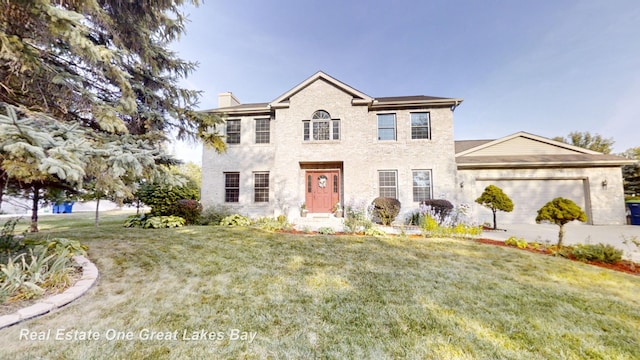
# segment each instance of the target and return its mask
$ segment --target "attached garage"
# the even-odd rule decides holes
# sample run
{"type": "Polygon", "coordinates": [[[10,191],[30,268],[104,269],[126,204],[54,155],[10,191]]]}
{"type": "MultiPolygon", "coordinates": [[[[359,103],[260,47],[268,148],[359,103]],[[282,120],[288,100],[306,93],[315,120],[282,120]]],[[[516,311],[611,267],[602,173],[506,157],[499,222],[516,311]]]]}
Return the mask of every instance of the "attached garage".
{"type": "Polygon", "coordinates": [[[545,203],[557,197],[564,197],[572,200],[586,212],[589,224],[599,225],[622,224],[626,223],[621,166],[634,162],[621,157],[596,152],[531,134],[521,132],[496,140],[478,140],[456,141],[457,178],[460,190],[457,201],[471,205],[472,214],[479,222],[492,222],[492,212],[474,202],[488,185],[494,185],[502,189],[514,202],[514,209],[512,213],[498,212],[497,224],[534,223],[538,211],[545,203]]]}
{"type": "MultiPolygon", "coordinates": [[[[538,210],[549,201],[557,197],[564,197],[572,200],[582,208],[589,215],[591,212],[590,204],[587,203],[588,196],[584,192],[588,188],[586,183],[587,179],[554,179],[542,178],[538,179],[526,178],[494,179],[486,179],[480,178],[476,180],[476,192],[481,194],[488,185],[493,185],[502,189],[512,200],[514,204],[514,210],[508,213],[504,212],[499,213],[498,221],[501,223],[534,223],[538,210]]],[[[491,216],[491,210],[486,210],[487,215],[491,216]]]]}

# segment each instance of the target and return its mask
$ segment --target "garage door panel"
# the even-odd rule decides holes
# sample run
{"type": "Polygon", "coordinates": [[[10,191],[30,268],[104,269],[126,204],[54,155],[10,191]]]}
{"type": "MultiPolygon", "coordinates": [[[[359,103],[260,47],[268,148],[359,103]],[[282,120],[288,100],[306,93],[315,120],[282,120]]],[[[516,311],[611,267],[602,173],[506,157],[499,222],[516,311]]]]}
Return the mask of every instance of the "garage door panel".
{"type": "MultiPolygon", "coordinates": [[[[564,197],[572,200],[586,211],[585,191],[584,189],[583,180],[552,180],[532,179],[516,180],[511,179],[507,180],[478,180],[476,183],[478,187],[478,194],[481,194],[487,185],[494,185],[500,188],[513,200],[514,205],[514,209],[511,213],[498,212],[497,217],[498,227],[500,224],[519,223],[535,223],[535,219],[538,210],[548,202],[557,197],[564,197]]],[[[492,222],[492,212],[484,207],[479,213],[480,221],[485,222],[485,221],[492,222]]]]}

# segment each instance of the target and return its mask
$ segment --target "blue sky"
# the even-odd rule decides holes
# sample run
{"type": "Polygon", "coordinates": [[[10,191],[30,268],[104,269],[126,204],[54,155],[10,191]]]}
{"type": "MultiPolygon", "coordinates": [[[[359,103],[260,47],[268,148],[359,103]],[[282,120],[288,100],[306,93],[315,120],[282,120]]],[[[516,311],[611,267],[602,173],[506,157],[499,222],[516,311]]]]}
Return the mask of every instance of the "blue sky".
{"type": "MultiPolygon", "coordinates": [[[[640,144],[640,0],[560,0],[518,1],[514,0],[368,1],[329,0],[293,1],[206,0],[200,7],[183,9],[189,18],[186,35],[171,46],[182,58],[199,62],[199,69],[184,82],[185,86],[203,91],[200,109],[217,108],[217,93],[231,90],[242,103],[271,101],[320,69],[328,74],[373,97],[412,95],[426,95],[463,98],[464,102],[454,113],[455,139],[496,139],[522,130],[549,138],[573,131],[588,131],[615,139],[614,152],[620,152],[640,144]]],[[[200,147],[177,145],[177,156],[200,163],[200,147]]]]}

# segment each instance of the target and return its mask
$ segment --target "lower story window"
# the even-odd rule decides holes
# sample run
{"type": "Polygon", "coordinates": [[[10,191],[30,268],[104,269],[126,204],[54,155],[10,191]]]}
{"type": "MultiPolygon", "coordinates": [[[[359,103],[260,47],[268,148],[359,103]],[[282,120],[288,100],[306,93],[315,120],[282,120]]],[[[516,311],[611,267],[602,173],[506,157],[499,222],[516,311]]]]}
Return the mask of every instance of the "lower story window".
{"type": "Polygon", "coordinates": [[[413,170],[412,174],[413,180],[413,201],[418,202],[426,200],[431,199],[431,191],[432,187],[431,176],[431,170],[413,170]]]}
{"type": "Polygon", "coordinates": [[[225,179],[225,202],[231,203],[235,203],[239,202],[239,189],[240,177],[239,173],[236,172],[232,173],[224,173],[225,179]]]}
{"type": "Polygon", "coordinates": [[[269,172],[261,172],[259,173],[254,173],[254,202],[269,202],[269,172]]]}
{"type": "Polygon", "coordinates": [[[378,171],[379,177],[379,196],[382,197],[397,198],[397,171],[393,170],[378,171]]]}

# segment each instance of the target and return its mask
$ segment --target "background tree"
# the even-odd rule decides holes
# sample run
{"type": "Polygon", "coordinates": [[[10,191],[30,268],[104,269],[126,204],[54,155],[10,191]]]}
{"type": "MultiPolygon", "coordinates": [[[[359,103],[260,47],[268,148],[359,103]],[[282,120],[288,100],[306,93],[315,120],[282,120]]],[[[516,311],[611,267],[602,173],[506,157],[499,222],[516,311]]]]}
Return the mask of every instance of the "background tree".
{"type": "Polygon", "coordinates": [[[604,138],[598,134],[593,135],[589,132],[581,132],[576,131],[569,133],[567,138],[560,136],[554,137],[553,140],[562,142],[587,149],[599,152],[606,154],[610,154],[612,150],[612,147],[615,142],[612,138],[604,138]]]}
{"type": "MultiPolygon", "coordinates": [[[[640,196],[640,163],[636,163],[631,165],[624,165],[622,168],[623,180],[623,184],[625,195],[631,197],[640,196]]],[[[640,161],[640,147],[636,147],[628,149],[623,153],[621,155],[627,158],[636,160],[640,161]]]]}
{"type": "Polygon", "coordinates": [[[558,197],[545,204],[538,212],[536,219],[536,223],[547,221],[559,226],[559,233],[557,246],[561,248],[564,235],[564,225],[572,221],[577,220],[582,222],[586,222],[587,218],[586,214],[576,203],[569,199],[558,197]]]}
{"type": "MultiPolygon", "coordinates": [[[[168,48],[168,44],[184,32],[185,18],[178,8],[186,2],[197,5],[199,1],[176,1],[64,0],[53,2],[46,0],[4,2],[0,17],[0,114],[10,118],[0,135],[0,180],[29,185],[36,209],[42,189],[52,186],[83,188],[84,184],[98,179],[98,175],[104,173],[104,167],[87,168],[88,163],[103,164],[118,161],[126,171],[120,172],[115,169],[103,179],[113,176],[113,182],[103,185],[111,192],[128,192],[132,170],[139,165],[165,177],[171,174],[162,169],[165,150],[163,145],[171,132],[181,139],[202,139],[206,145],[223,152],[225,145],[215,127],[221,120],[214,115],[194,111],[201,93],[178,86],[180,80],[195,70],[196,64],[182,60],[168,48]],[[123,141],[131,145],[115,161],[108,153],[123,141]],[[53,137],[51,132],[65,127],[73,131],[73,136],[66,137],[58,131],[53,137]],[[10,145],[15,139],[19,139],[20,147],[10,145]],[[148,149],[150,157],[139,158],[148,149]]],[[[35,223],[31,230],[37,230],[37,209],[35,223]]]]}
{"type": "Polygon", "coordinates": [[[493,214],[493,229],[497,229],[496,214],[497,211],[511,212],[514,208],[514,205],[511,199],[503,192],[501,188],[493,185],[488,185],[485,189],[479,198],[476,199],[475,202],[490,209],[493,214]]]}

